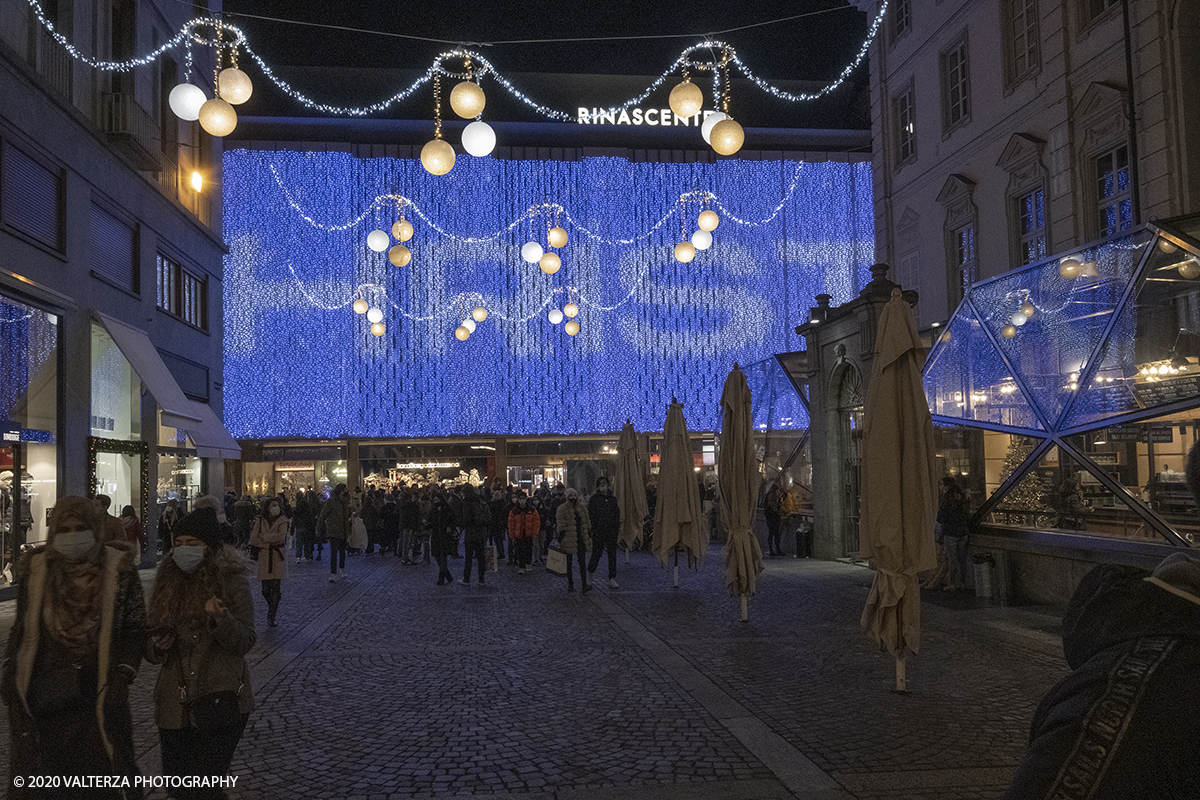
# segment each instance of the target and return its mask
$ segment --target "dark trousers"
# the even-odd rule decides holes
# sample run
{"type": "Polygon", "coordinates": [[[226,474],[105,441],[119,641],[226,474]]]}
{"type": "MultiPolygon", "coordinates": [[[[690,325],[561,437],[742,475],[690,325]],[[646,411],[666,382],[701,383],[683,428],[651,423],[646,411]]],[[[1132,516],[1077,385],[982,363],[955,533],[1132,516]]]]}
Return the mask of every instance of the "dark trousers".
{"type": "Polygon", "coordinates": [[[513,541],[512,546],[516,553],[517,562],[519,567],[528,567],[532,560],[534,541],[533,537],[523,537],[513,541]]]}
{"type": "Polygon", "coordinates": [[[444,553],[434,556],[439,568],[438,581],[438,586],[448,582],[453,583],[453,577],[448,567],[448,556],[444,553]]]}
{"type": "Polygon", "coordinates": [[[468,537],[465,541],[465,559],[463,580],[470,581],[473,560],[477,561],[479,582],[483,583],[485,579],[486,559],[485,553],[487,545],[486,540],[477,540],[468,537]]]}
{"type": "Polygon", "coordinates": [[[268,610],[268,621],[272,623],[275,621],[276,615],[281,598],[281,579],[268,579],[262,581],[262,595],[267,602],[268,610]]]}
{"type": "Polygon", "coordinates": [[[490,543],[495,545],[497,549],[497,558],[505,558],[505,548],[506,530],[503,528],[496,528],[491,531],[490,536],[490,543]]]}
{"type": "MultiPolygon", "coordinates": [[[[195,776],[199,775],[220,776],[228,775],[232,759],[248,719],[249,714],[241,716],[238,722],[226,728],[206,728],[160,729],[160,737],[162,761],[162,774],[168,776],[195,776]]],[[[179,800],[204,800],[226,798],[225,792],[219,788],[174,788],[171,795],[179,800]]]]}
{"type": "Polygon", "coordinates": [[[593,536],[593,550],[588,567],[588,572],[594,574],[599,564],[602,552],[607,552],[608,572],[609,579],[615,579],[616,573],[617,537],[615,533],[602,538],[593,536]]]}
{"type": "Polygon", "coordinates": [[[340,560],[340,568],[344,569],[347,550],[346,539],[332,537],[329,539],[330,551],[330,566],[331,574],[336,574],[339,567],[339,558],[340,560]]]}
{"type": "Polygon", "coordinates": [[[768,531],[768,546],[769,554],[774,555],[778,553],[782,553],[781,542],[781,533],[782,521],[779,516],[767,515],[766,520],[768,531]]]}
{"type": "MultiPolygon", "coordinates": [[[[587,562],[587,551],[581,541],[577,546],[576,555],[582,588],[586,589],[588,585],[586,566],[587,562]]],[[[573,575],[574,573],[574,567],[571,563],[570,555],[568,553],[567,576],[569,589],[573,589],[574,585],[573,575]]]]}
{"type": "Polygon", "coordinates": [[[307,530],[299,529],[295,531],[296,549],[296,554],[297,558],[304,558],[310,561],[313,559],[314,541],[314,534],[307,530]]]}

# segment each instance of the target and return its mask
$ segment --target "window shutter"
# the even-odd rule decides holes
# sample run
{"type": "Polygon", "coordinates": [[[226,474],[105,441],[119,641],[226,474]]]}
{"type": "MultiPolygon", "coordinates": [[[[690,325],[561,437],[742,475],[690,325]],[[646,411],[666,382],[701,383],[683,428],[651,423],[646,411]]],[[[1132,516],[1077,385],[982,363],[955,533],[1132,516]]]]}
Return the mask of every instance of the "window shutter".
{"type": "Polygon", "coordinates": [[[134,229],[94,203],[91,209],[90,231],[91,241],[91,269],[122,288],[137,293],[136,242],[134,229]]]}
{"type": "Polygon", "coordinates": [[[48,168],[7,142],[3,148],[2,197],[2,212],[4,222],[41,243],[58,250],[62,249],[62,224],[61,181],[58,173],[48,168]]]}

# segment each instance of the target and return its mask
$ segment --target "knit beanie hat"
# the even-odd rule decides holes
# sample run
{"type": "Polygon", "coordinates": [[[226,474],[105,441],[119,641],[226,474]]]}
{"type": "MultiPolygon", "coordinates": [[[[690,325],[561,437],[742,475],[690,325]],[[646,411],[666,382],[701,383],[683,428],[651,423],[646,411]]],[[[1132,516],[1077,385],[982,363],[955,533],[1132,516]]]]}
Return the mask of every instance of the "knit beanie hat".
{"type": "Polygon", "coordinates": [[[1182,552],[1172,554],[1163,560],[1145,580],[1161,588],[1200,606],[1200,558],[1182,552]]]}
{"type": "Polygon", "coordinates": [[[198,509],[182,517],[176,524],[172,532],[173,537],[188,536],[195,537],[209,547],[216,549],[222,546],[222,542],[219,530],[217,515],[214,509],[205,507],[198,509]]]}

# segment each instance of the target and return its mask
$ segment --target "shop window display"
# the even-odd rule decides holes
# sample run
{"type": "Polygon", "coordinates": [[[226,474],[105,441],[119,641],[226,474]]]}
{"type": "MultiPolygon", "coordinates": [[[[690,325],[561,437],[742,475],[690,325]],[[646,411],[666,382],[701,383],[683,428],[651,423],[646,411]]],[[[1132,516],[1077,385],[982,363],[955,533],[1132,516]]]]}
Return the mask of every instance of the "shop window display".
{"type": "Polygon", "coordinates": [[[1200,217],[1154,224],[974,285],[930,353],[925,368],[925,389],[939,432],[939,454],[945,475],[966,469],[959,481],[981,501],[976,505],[979,521],[1003,526],[1185,544],[1194,537],[1197,512],[1181,481],[1185,456],[1196,440],[1200,405],[1200,243],[1188,234],[1200,231],[1200,217]],[[1073,481],[1086,511],[1064,516],[1064,484],[1073,481]]]}
{"type": "Polygon", "coordinates": [[[141,441],[141,380],[115,342],[100,324],[94,323],[91,329],[91,436],[124,441],[141,441]]]}

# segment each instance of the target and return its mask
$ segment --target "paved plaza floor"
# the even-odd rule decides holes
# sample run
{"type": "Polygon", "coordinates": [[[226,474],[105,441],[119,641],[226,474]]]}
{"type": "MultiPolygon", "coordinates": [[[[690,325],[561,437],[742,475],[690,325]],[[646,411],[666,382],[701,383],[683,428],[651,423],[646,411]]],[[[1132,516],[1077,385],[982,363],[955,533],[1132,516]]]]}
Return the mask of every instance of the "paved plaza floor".
{"type": "MultiPolygon", "coordinates": [[[[619,588],[567,595],[564,579],[541,571],[523,576],[505,565],[483,585],[436,587],[436,566],[402,566],[395,558],[350,557],[346,581],[328,584],[327,563],[291,565],[276,628],[268,628],[256,582],[260,638],[250,657],[257,704],[232,767],[239,779],[233,799],[526,797],[530,800],[766,800],[770,798],[889,800],[959,800],[1000,797],[1025,749],[1030,719],[1041,695],[1066,672],[1054,616],[1035,609],[978,608],[966,597],[937,594],[924,602],[921,653],[908,660],[909,695],[894,694],[894,660],[878,650],[857,625],[872,577],[864,566],[811,560],[770,559],[744,624],[737,599],[725,594],[721,550],[713,546],[699,572],[681,571],[680,586],[647,554],[618,557],[619,588]]],[[[158,668],[145,664],[131,692],[137,748],[146,774],[161,772],[150,696],[158,668]]],[[[6,638],[16,602],[0,603],[0,626],[6,638]]],[[[7,740],[0,754],[7,775],[7,740]]]]}

